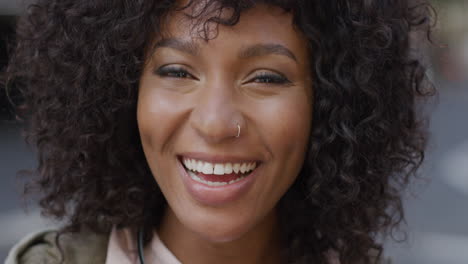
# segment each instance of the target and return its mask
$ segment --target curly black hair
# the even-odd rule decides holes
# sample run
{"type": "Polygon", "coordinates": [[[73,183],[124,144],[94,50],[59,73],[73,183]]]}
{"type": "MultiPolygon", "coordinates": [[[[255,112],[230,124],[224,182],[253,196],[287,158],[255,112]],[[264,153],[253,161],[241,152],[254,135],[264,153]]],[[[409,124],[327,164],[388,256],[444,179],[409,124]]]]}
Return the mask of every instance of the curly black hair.
{"type": "MultiPolygon", "coordinates": [[[[290,263],[327,263],[326,251],[335,251],[342,263],[370,263],[381,258],[382,245],[377,237],[390,232],[404,220],[401,193],[415,175],[424,158],[427,135],[423,117],[418,110],[418,103],[433,92],[433,87],[426,81],[424,65],[411,54],[411,32],[430,33],[434,15],[429,3],[424,0],[296,0],[238,0],[208,0],[204,9],[192,18],[203,24],[236,25],[244,11],[260,3],[278,6],[293,15],[294,26],[305,35],[309,43],[314,92],[313,123],[305,162],[297,180],[280,201],[282,229],[290,263]],[[233,10],[231,17],[226,18],[219,15],[223,9],[233,10]]],[[[182,9],[173,0],[100,0],[37,0],[18,21],[16,45],[6,71],[7,85],[21,92],[23,102],[21,106],[26,122],[26,140],[37,149],[39,166],[34,172],[36,185],[43,194],[40,204],[46,215],[67,220],[64,230],[75,231],[85,227],[98,232],[109,232],[112,226],[136,229],[140,227],[151,228],[158,224],[166,202],[145,160],[136,123],[136,107],[139,81],[150,42],[164,30],[164,19],[171,12],[182,9]]]]}

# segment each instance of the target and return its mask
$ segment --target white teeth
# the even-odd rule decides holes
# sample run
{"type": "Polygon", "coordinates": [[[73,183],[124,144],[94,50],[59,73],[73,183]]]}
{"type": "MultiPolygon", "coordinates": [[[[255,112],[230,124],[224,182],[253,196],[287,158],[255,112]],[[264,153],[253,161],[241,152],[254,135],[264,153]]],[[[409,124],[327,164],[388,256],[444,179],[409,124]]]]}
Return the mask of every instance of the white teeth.
{"type": "Polygon", "coordinates": [[[194,171],[202,172],[203,170],[203,162],[199,161],[197,161],[197,167],[192,169],[196,170],[194,171]]]}
{"type": "Polygon", "coordinates": [[[256,162],[244,163],[217,163],[215,164],[192,159],[188,159],[184,158],[182,161],[185,167],[189,170],[200,173],[207,174],[221,175],[235,173],[242,173],[244,174],[254,170],[256,167],[256,162]]]}
{"type": "Polygon", "coordinates": [[[213,165],[210,163],[206,163],[208,162],[204,163],[202,173],[205,174],[213,174],[213,165]]]}
{"type": "Polygon", "coordinates": [[[224,167],[224,173],[227,174],[231,174],[233,171],[232,165],[231,163],[227,163],[224,167]]]}
{"type": "Polygon", "coordinates": [[[231,181],[227,182],[216,182],[206,181],[197,176],[196,174],[191,171],[188,171],[189,176],[194,180],[201,183],[205,184],[209,186],[222,186],[235,183],[245,178],[247,176],[243,176],[231,181]]]}
{"type": "Polygon", "coordinates": [[[243,163],[240,167],[240,171],[241,173],[245,173],[245,172],[247,168],[246,163],[243,163]]]}
{"type": "Polygon", "coordinates": [[[191,169],[191,167],[188,159],[183,159],[183,163],[186,168],[191,169]]]}
{"type": "Polygon", "coordinates": [[[238,174],[236,173],[238,173],[240,168],[240,164],[236,163],[235,165],[234,163],[233,169],[234,173],[238,174]]]}
{"type": "Polygon", "coordinates": [[[215,164],[214,169],[214,174],[217,175],[224,175],[225,171],[224,169],[224,165],[222,164],[215,164]]]}

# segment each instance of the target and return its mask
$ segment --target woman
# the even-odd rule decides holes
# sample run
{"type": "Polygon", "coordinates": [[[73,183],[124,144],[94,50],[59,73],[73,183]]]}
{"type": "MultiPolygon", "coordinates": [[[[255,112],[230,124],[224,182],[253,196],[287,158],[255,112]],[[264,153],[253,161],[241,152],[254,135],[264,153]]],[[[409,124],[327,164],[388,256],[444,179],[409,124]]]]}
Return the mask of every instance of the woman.
{"type": "Polygon", "coordinates": [[[40,203],[44,214],[67,221],[60,231],[42,231],[23,240],[10,253],[7,263],[367,263],[383,262],[382,246],[376,237],[395,229],[403,218],[400,194],[423,160],[426,137],[416,109],[418,100],[430,91],[424,84],[424,68],[409,52],[409,34],[417,29],[428,31],[429,14],[427,3],[405,0],[379,1],[113,1],[39,0],[18,23],[18,42],[7,72],[9,83],[22,90],[28,124],[27,139],[38,150],[37,186],[44,195],[40,203]]]}

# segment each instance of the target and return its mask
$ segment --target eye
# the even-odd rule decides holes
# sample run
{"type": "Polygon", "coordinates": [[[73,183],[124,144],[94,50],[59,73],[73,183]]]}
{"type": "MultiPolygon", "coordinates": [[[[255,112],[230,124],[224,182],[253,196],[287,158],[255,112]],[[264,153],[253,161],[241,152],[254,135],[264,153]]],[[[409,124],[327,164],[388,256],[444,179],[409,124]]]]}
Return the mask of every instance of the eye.
{"type": "Polygon", "coordinates": [[[185,78],[191,78],[195,79],[193,75],[190,74],[187,70],[182,67],[178,66],[162,66],[155,71],[155,74],[161,77],[178,78],[184,79],[185,78]]]}
{"type": "Polygon", "coordinates": [[[289,84],[291,83],[286,77],[280,74],[271,73],[267,72],[260,72],[250,80],[251,82],[269,84],[276,84],[280,85],[289,84]]]}

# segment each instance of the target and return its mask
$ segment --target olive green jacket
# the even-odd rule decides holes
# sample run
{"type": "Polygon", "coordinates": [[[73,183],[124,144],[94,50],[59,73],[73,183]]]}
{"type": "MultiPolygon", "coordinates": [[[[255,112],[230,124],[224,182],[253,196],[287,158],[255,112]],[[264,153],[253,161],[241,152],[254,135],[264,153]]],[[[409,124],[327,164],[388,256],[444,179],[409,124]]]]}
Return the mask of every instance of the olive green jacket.
{"type": "MultiPolygon", "coordinates": [[[[53,230],[45,230],[27,236],[11,249],[4,264],[57,264],[62,263],[61,254],[57,245],[57,232],[53,230]]],[[[62,264],[101,264],[105,263],[107,251],[107,247],[109,235],[99,235],[89,232],[66,234],[60,236],[60,244],[65,260],[62,264]]]]}

